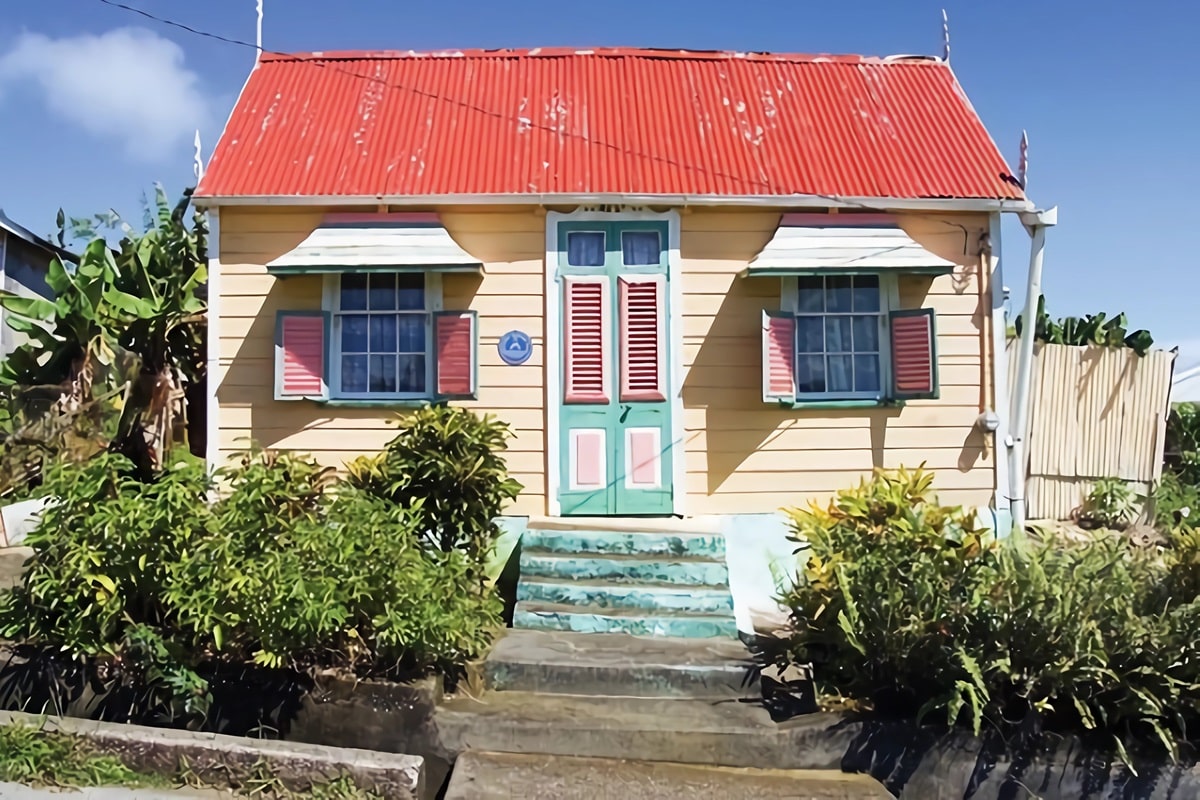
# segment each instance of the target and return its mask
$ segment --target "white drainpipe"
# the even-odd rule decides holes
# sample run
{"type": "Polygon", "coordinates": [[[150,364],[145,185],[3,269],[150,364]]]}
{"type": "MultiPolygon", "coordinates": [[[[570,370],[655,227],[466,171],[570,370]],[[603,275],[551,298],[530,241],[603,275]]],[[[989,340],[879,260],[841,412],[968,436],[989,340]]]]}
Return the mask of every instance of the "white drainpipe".
{"type": "Polygon", "coordinates": [[[1039,300],[1042,294],[1041,286],[1046,229],[1057,224],[1057,207],[1044,211],[1021,213],[1021,221],[1032,237],[1025,305],[1022,315],[1023,328],[1018,344],[1018,365],[1014,392],[1012,425],[1010,429],[1010,448],[1011,509],[1015,530],[1024,531],[1027,519],[1026,485],[1027,481],[1028,449],[1027,432],[1030,408],[1034,345],[1039,300]]]}

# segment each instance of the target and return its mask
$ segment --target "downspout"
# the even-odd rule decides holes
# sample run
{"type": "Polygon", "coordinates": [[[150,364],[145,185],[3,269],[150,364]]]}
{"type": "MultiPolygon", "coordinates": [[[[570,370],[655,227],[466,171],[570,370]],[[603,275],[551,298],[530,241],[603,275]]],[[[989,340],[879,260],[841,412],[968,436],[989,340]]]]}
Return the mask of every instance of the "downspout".
{"type": "Polygon", "coordinates": [[[1025,305],[1022,313],[1023,329],[1018,342],[1018,363],[1014,396],[1013,422],[1010,431],[1010,471],[1011,489],[1010,500],[1015,530],[1024,532],[1027,519],[1026,491],[1028,459],[1028,438],[1027,434],[1030,406],[1035,334],[1042,279],[1043,257],[1046,229],[1057,224],[1057,207],[1044,211],[1021,213],[1021,221],[1032,237],[1025,305]]]}

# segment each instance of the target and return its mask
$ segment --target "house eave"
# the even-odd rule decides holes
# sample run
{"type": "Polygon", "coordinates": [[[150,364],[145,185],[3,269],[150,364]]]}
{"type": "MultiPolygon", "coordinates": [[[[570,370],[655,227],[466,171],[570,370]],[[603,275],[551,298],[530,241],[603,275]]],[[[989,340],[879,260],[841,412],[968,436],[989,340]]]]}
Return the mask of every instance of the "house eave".
{"type": "Polygon", "coordinates": [[[834,208],[879,211],[971,212],[985,213],[998,212],[1022,213],[1034,210],[1036,205],[1025,199],[978,198],[923,198],[845,197],[818,195],[739,195],[579,194],[569,193],[541,194],[514,194],[384,195],[212,195],[193,198],[196,204],[205,207],[240,206],[316,206],[331,207],[364,206],[425,207],[459,205],[524,205],[547,206],[576,205],[643,205],[677,207],[762,207],[792,209],[834,208]]]}

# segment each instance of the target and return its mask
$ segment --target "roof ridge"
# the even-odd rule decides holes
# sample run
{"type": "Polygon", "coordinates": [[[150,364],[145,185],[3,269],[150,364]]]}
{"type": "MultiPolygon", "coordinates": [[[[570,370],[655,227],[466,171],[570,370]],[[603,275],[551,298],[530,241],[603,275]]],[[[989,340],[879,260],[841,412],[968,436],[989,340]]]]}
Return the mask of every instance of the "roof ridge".
{"type": "Polygon", "coordinates": [[[328,61],[347,61],[464,58],[494,59],[499,58],[558,58],[579,57],[701,60],[736,60],[817,63],[866,63],[873,64],[896,63],[925,63],[942,65],[946,63],[940,57],[929,55],[899,55],[879,56],[856,54],[814,53],[781,53],[762,51],[696,50],[669,48],[613,47],[575,48],[567,47],[524,48],[415,50],[356,50],[300,51],[288,53],[263,53],[262,60],[267,62],[311,60],[328,61]]]}

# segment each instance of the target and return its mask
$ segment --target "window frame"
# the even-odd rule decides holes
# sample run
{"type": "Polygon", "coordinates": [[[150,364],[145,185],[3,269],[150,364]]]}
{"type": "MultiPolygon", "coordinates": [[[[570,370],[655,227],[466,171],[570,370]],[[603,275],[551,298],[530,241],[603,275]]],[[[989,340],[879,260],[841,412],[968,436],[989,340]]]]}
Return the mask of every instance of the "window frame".
{"type": "MultiPolygon", "coordinates": [[[[794,404],[799,406],[834,402],[875,403],[881,404],[890,401],[892,394],[892,371],[890,318],[892,313],[900,307],[898,276],[890,270],[845,271],[822,270],[813,272],[811,277],[874,276],[879,280],[881,306],[878,312],[879,320],[879,355],[880,389],[876,392],[800,392],[799,387],[799,359],[801,355],[798,351],[799,319],[805,316],[817,316],[810,313],[801,313],[799,307],[799,276],[786,276],[781,279],[781,310],[791,315],[795,321],[796,337],[792,345],[793,363],[797,365],[793,370],[794,404]]],[[[829,354],[827,349],[821,352],[827,358],[829,354]]]]}
{"type": "Polygon", "coordinates": [[[415,272],[409,269],[397,268],[392,270],[376,269],[348,272],[325,273],[322,291],[322,309],[329,314],[328,392],[330,400],[379,401],[432,400],[435,396],[436,367],[433,324],[436,312],[443,311],[442,273],[431,271],[415,272]],[[340,306],[342,277],[346,274],[365,274],[407,275],[418,274],[424,278],[425,307],[423,311],[397,311],[396,313],[423,314],[425,329],[425,392],[344,392],[341,386],[343,355],[341,345],[341,317],[346,314],[362,313],[358,310],[343,311],[340,306]]]}

